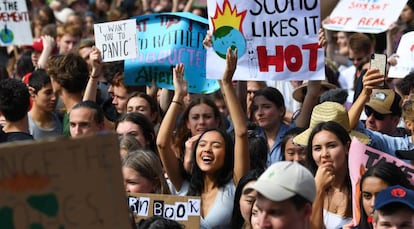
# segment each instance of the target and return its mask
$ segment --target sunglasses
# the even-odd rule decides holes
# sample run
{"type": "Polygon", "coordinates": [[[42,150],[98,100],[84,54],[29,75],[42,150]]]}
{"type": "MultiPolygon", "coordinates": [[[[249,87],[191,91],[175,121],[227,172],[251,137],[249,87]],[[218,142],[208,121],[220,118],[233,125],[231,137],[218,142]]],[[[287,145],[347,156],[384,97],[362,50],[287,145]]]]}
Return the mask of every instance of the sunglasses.
{"type": "Polygon", "coordinates": [[[356,58],[351,58],[349,57],[348,59],[353,62],[354,61],[360,62],[360,61],[364,59],[364,57],[356,58]]]}
{"type": "Polygon", "coordinates": [[[386,115],[382,114],[379,113],[375,111],[371,108],[370,107],[366,107],[365,110],[365,112],[368,118],[369,116],[370,118],[371,114],[373,114],[375,119],[378,120],[384,120],[386,115]]]}

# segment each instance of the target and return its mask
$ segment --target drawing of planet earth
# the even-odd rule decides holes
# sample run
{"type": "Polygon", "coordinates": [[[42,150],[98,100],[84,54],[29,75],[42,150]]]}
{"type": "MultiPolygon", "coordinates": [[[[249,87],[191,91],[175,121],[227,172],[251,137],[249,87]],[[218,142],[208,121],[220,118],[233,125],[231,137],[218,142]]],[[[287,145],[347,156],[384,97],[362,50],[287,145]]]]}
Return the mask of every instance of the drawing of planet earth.
{"type": "Polygon", "coordinates": [[[232,27],[228,26],[222,26],[217,29],[213,34],[212,41],[213,45],[212,46],[215,51],[221,58],[225,59],[227,50],[230,46],[231,47],[233,51],[236,47],[238,50],[238,58],[239,58],[245,53],[246,47],[246,42],[244,37],[240,31],[232,27]]]}
{"type": "Polygon", "coordinates": [[[7,44],[12,42],[14,38],[14,35],[12,31],[6,27],[4,29],[0,30],[0,38],[3,43],[7,44]]]}

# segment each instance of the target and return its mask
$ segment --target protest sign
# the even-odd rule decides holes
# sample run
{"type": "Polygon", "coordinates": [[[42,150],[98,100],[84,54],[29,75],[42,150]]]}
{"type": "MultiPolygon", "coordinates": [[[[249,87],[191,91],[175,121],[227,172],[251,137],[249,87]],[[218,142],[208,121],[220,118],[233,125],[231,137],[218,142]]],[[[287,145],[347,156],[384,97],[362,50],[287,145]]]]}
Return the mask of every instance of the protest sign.
{"type": "Polygon", "coordinates": [[[29,15],[26,4],[26,1],[18,0],[5,0],[0,2],[0,46],[17,45],[32,45],[33,41],[32,33],[30,24],[29,15]]]}
{"type": "Polygon", "coordinates": [[[393,22],[396,22],[402,10],[406,3],[406,1],[383,0],[341,0],[336,6],[331,14],[327,23],[322,25],[323,27],[330,30],[355,32],[370,33],[380,33],[386,31],[393,22]]]}
{"type": "Polygon", "coordinates": [[[185,228],[200,228],[201,201],[199,197],[154,194],[150,194],[142,193],[138,194],[128,193],[128,204],[130,211],[134,213],[135,220],[137,223],[141,220],[153,216],[159,216],[167,219],[174,220],[185,226],[185,228]]]}
{"type": "Polygon", "coordinates": [[[210,93],[216,91],[219,87],[217,80],[208,80],[205,76],[206,72],[205,69],[206,51],[203,46],[203,40],[206,34],[207,28],[207,20],[190,13],[164,13],[160,14],[143,15],[136,17],[136,23],[138,38],[138,57],[131,59],[125,61],[125,85],[151,85],[153,79],[157,86],[161,88],[173,89],[172,67],[182,62],[185,66],[184,78],[188,81],[188,91],[192,93],[210,93]]]}
{"type": "Polygon", "coordinates": [[[410,32],[403,35],[400,40],[396,54],[398,55],[397,60],[397,65],[393,66],[391,66],[388,73],[388,77],[393,78],[403,78],[408,74],[413,71],[414,71],[414,32],[410,32]]]}
{"type": "Polygon", "coordinates": [[[2,229],[25,228],[48,228],[95,229],[129,228],[130,223],[122,179],[118,140],[116,134],[107,134],[97,136],[74,139],[57,139],[35,142],[30,141],[13,144],[0,144],[0,224],[2,229]]]}
{"type": "Polygon", "coordinates": [[[359,200],[361,196],[360,189],[360,181],[361,177],[365,172],[369,168],[377,164],[378,162],[383,161],[394,163],[396,165],[406,174],[412,184],[414,185],[414,166],[410,165],[399,159],[393,156],[380,151],[365,145],[354,138],[351,143],[349,151],[349,156],[348,160],[349,172],[351,178],[353,199],[353,211],[355,223],[358,223],[360,218],[359,211],[360,213],[360,204],[359,200]]]}
{"type": "Polygon", "coordinates": [[[281,1],[262,0],[258,1],[217,0],[208,2],[208,10],[210,30],[212,34],[212,48],[207,49],[207,78],[217,78],[221,77],[225,67],[225,56],[228,48],[238,48],[238,65],[233,79],[244,80],[313,80],[325,78],[324,67],[324,50],[318,46],[318,32],[320,25],[320,9],[318,0],[301,0],[281,1]]]}
{"type": "Polygon", "coordinates": [[[94,30],[96,47],[100,50],[102,56],[102,60],[105,62],[124,60],[137,57],[137,41],[136,24],[134,18],[129,20],[124,20],[104,23],[94,24],[94,30]]]}

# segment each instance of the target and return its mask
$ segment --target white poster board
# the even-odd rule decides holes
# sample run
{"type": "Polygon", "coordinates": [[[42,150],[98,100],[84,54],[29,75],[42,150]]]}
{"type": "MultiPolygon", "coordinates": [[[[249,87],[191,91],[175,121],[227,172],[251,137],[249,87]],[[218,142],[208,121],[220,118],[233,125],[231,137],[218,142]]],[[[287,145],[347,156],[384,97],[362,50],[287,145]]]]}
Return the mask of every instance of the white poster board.
{"type": "Polygon", "coordinates": [[[102,60],[105,62],[115,61],[129,59],[137,57],[137,49],[138,51],[137,41],[136,22],[133,18],[128,20],[124,20],[104,23],[94,24],[94,30],[96,47],[100,50],[102,56],[102,60]]]}
{"type": "Polygon", "coordinates": [[[408,74],[413,71],[414,71],[414,32],[410,32],[405,34],[401,37],[401,38],[396,54],[398,55],[397,60],[397,65],[393,66],[391,66],[388,73],[388,77],[393,78],[403,78],[408,74]]]}
{"type": "Polygon", "coordinates": [[[397,0],[399,1],[391,0],[340,0],[329,17],[329,22],[322,25],[326,29],[338,31],[358,32],[367,33],[380,33],[386,31],[393,22],[397,21],[400,14],[407,1],[405,0],[397,0]]]}
{"type": "Polygon", "coordinates": [[[33,38],[30,24],[29,15],[26,4],[26,1],[20,0],[14,0],[16,1],[8,0],[4,0],[0,2],[0,46],[17,45],[32,45],[33,41],[33,38]]]}
{"type": "Polygon", "coordinates": [[[210,29],[213,35],[212,39],[213,47],[207,49],[207,78],[220,79],[224,71],[226,50],[230,47],[238,49],[238,64],[234,79],[239,80],[311,80],[324,79],[324,50],[318,46],[318,31],[320,27],[320,13],[319,0],[308,1],[298,0],[293,0],[288,3],[284,1],[267,0],[257,1],[217,0],[208,2],[208,14],[210,29]]]}

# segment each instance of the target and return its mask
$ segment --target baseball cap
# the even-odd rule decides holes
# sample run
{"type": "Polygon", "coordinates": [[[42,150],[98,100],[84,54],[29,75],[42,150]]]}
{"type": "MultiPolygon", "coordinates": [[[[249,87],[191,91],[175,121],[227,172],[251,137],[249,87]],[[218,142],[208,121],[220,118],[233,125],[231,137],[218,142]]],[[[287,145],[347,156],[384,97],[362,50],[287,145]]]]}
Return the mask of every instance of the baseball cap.
{"type": "Polygon", "coordinates": [[[33,42],[32,46],[31,47],[32,49],[38,52],[42,52],[43,50],[43,42],[42,38],[36,38],[38,39],[34,39],[33,42]]]}
{"type": "Polygon", "coordinates": [[[397,186],[391,186],[379,192],[375,200],[374,207],[375,210],[380,209],[389,204],[394,203],[400,203],[410,208],[414,211],[414,191],[399,185],[395,185],[397,186]]]}
{"type": "Polygon", "coordinates": [[[273,164],[269,167],[266,170],[258,179],[255,184],[251,187],[268,199],[279,202],[286,200],[297,195],[298,195],[313,203],[316,193],[316,187],[314,178],[309,170],[297,162],[285,161],[281,161],[273,164]]]}
{"type": "Polygon", "coordinates": [[[391,89],[374,89],[371,94],[370,99],[365,105],[371,108],[375,111],[381,114],[388,114],[401,115],[401,108],[402,100],[400,96],[391,89]]]}

